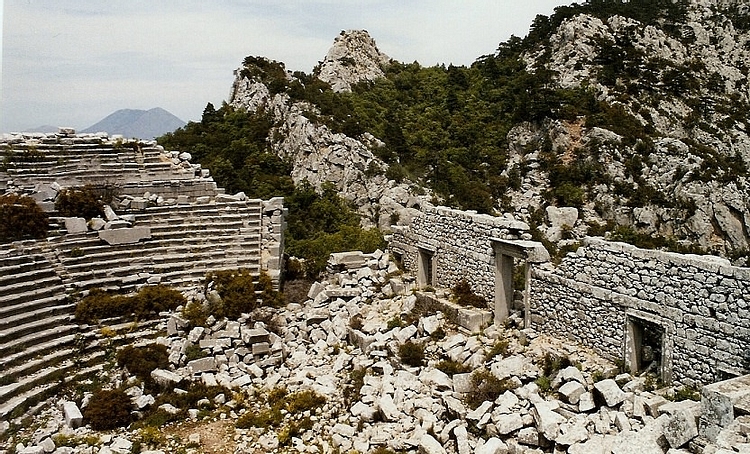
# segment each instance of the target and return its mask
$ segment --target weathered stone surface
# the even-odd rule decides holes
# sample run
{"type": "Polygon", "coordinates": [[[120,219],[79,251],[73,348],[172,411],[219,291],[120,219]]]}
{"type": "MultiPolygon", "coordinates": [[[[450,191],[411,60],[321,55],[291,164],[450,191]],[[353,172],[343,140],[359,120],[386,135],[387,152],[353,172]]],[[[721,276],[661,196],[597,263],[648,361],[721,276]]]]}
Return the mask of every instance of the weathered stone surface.
{"type": "Polygon", "coordinates": [[[64,222],[67,233],[72,234],[84,233],[88,231],[88,226],[86,221],[84,218],[74,217],[64,217],[64,222]]]}
{"type": "Polygon", "coordinates": [[[74,429],[82,426],[83,422],[83,418],[82,414],[80,410],[75,402],[67,401],[62,402],[62,409],[64,417],[65,423],[67,426],[74,429]]]}
{"type": "Polygon", "coordinates": [[[506,444],[500,439],[495,437],[491,437],[485,442],[475,450],[475,454],[508,454],[508,448],[506,444]]]}
{"type": "Polygon", "coordinates": [[[136,243],[144,239],[151,239],[151,232],[150,227],[142,226],[137,227],[105,230],[99,230],[99,237],[104,241],[111,245],[136,243]]]}
{"type": "Polygon", "coordinates": [[[205,357],[207,358],[202,358],[191,361],[186,365],[191,374],[196,374],[215,371],[217,370],[215,358],[211,357],[205,357]]]}
{"type": "Polygon", "coordinates": [[[554,411],[559,405],[555,403],[551,402],[540,401],[535,403],[532,412],[537,428],[540,434],[544,436],[547,440],[554,441],[560,433],[560,425],[565,422],[565,418],[554,411]]]}
{"type": "Polygon", "coordinates": [[[497,430],[498,434],[503,435],[507,435],[523,427],[523,421],[521,415],[517,413],[509,413],[511,414],[506,414],[493,417],[493,422],[497,430]]]}
{"type": "Polygon", "coordinates": [[[162,369],[156,369],[151,372],[151,376],[154,381],[158,384],[162,386],[170,386],[180,382],[183,379],[180,375],[171,371],[162,369]]]}
{"type": "Polygon", "coordinates": [[[446,454],[446,451],[443,447],[435,438],[428,434],[424,434],[421,438],[419,442],[418,451],[421,454],[446,454]]]}
{"type": "Polygon", "coordinates": [[[585,393],[585,389],[582,384],[576,381],[569,381],[559,388],[559,392],[564,399],[568,402],[572,404],[577,404],[579,401],[581,396],[585,393]]]}
{"type": "Polygon", "coordinates": [[[625,398],[625,394],[613,379],[605,379],[594,384],[594,388],[608,407],[614,407],[622,402],[625,398]]]}

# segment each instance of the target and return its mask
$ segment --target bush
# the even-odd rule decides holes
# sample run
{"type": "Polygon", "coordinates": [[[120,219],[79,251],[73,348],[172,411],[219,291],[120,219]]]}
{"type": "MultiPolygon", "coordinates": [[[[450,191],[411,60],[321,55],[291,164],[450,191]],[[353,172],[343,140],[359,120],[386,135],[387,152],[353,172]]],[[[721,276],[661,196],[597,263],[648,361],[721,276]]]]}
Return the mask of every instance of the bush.
{"type": "Polygon", "coordinates": [[[48,230],[48,218],[36,201],[30,197],[20,196],[13,194],[7,194],[5,195],[0,195],[0,241],[5,242],[20,240],[27,238],[32,238],[36,239],[45,237],[48,230]]]}
{"type": "Polygon", "coordinates": [[[183,308],[182,316],[186,321],[189,327],[192,328],[199,326],[206,326],[208,316],[209,315],[207,310],[201,302],[196,301],[192,301],[183,308]]]}
{"type": "Polygon", "coordinates": [[[466,401],[469,406],[474,410],[486,401],[495,401],[500,395],[509,390],[515,389],[516,386],[514,382],[508,378],[501,380],[499,379],[489,371],[485,369],[481,369],[472,373],[471,379],[472,385],[472,391],[467,394],[466,401]]]}
{"type": "Polygon", "coordinates": [[[83,411],[84,421],[88,424],[95,430],[109,430],[127,426],[131,421],[131,412],[133,408],[130,398],[122,389],[115,389],[111,390],[100,390],[94,393],[83,411]]]}
{"type": "Polygon", "coordinates": [[[486,299],[474,293],[470,285],[466,279],[462,279],[452,288],[454,300],[460,305],[466,307],[487,308],[487,303],[486,299]]]}
{"type": "Polygon", "coordinates": [[[104,216],[104,207],[105,203],[102,198],[93,187],[88,185],[78,188],[63,189],[59,192],[55,201],[55,208],[61,216],[70,217],[81,217],[87,219],[104,216]]]}
{"type": "Polygon", "coordinates": [[[157,344],[151,344],[146,346],[134,347],[129,345],[120,350],[117,354],[117,362],[118,366],[125,368],[132,374],[148,384],[152,382],[150,373],[157,368],[166,369],[169,365],[168,354],[166,346],[157,344]]]}
{"type": "Polygon", "coordinates": [[[491,359],[498,355],[500,355],[504,358],[509,355],[509,342],[506,338],[501,340],[497,340],[493,346],[487,354],[487,360],[491,359]]]}
{"type": "Polygon", "coordinates": [[[470,372],[471,368],[459,362],[448,360],[444,360],[439,362],[436,366],[437,369],[441,371],[450,376],[457,374],[467,373],[470,372]]]}
{"type": "Polygon", "coordinates": [[[424,345],[410,341],[407,342],[399,346],[399,357],[404,364],[415,367],[419,367],[423,365],[425,355],[424,354],[424,345]]]}
{"type": "Polygon", "coordinates": [[[132,315],[137,318],[147,318],[164,311],[176,309],[180,305],[185,304],[186,300],[180,292],[162,285],[142,287],[142,289],[134,296],[114,295],[97,288],[91,289],[88,295],[76,305],[75,319],[82,323],[97,323],[101,318],[119,317],[132,315]]]}
{"type": "Polygon", "coordinates": [[[208,273],[206,280],[206,289],[211,282],[221,298],[221,304],[210,307],[210,311],[215,317],[220,318],[224,317],[232,319],[237,319],[244,313],[249,313],[258,307],[254,281],[254,277],[250,271],[246,269],[240,269],[232,271],[227,270],[208,273]]]}

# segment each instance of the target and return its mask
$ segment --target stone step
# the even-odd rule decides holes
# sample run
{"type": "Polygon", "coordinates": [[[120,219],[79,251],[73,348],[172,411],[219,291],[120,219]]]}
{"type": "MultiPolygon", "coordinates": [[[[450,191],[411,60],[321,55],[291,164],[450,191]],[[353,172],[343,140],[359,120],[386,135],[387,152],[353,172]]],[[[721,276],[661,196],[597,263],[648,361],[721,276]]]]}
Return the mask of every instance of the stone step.
{"type": "MultiPolygon", "coordinates": [[[[22,424],[25,417],[36,413],[49,404],[48,399],[54,397],[62,387],[71,382],[79,382],[96,373],[100,372],[103,368],[103,354],[92,355],[88,362],[89,366],[79,370],[75,368],[68,370],[68,374],[61,377],[59,381],[49,382],[39,385],[11,398],[4,404],[0,404],[0,419],[11,417],[16,414],[27,410],[12,421],[15,424],[22,424]]],[[[60,375],[54,372],[45,379],[50,380],[60,375]]]]}
{"type": "Polygon", "coordinates": [[[73,324],[66,324],[30,333],[13,340],[0,345],[0,357],[4,358],[27,352],[32,347],[42,345],[46,345],[50,340],[62,338],[77,331],[78,326],[73,324]]]}
{"type": "Polygon", "coordinates": [[[65,313],[33,320],[28,320],[21,324],[0,330],[0,351],[4,346],[13,347],[17,341],[31,334],[35,334],[48,329],[62,326],[73,321],[73,315],[69,313],[65,313]]]}
{"type": "MultiPolygon", "coordinates": [[[[0,299],[20,293],[26,292],[35,289],[50,287],[61,284],[61,280],[54,272],[52,268],[36,270],[32,272],[17,274],[19,275],[5,276],[0,283],[0,299]]],[[[51,267],[51,264],[46,265],[51,267]]]]}
{"type": "Polygon", "coordinates": [[[45,355],[52,351],[60,350],[68,347],[76,339],[76,333],[72,333],[62,335],[54,336],[50,339],[29,346],[24,349],[8,354],[4,354],[0,359],[0,370],[5,370],[28,361],[31,359],[45,355]]]}
{"type": "Polygon", "coordinates": [[[44,300],[50,302],[49,298],[56,300],[62,300],[65,296],[65,286],[61,284],[38,289],[30,290],[9,295],[6,295],[2,298],[0,298],[0,316],[11,315],[6,313],[12,307],[25,303],[29,304],[29,306],[36,306],[37,300],[44,300]]]}
{"type": "Polygon", "coordinates": [[[29,376],[41,369],[73,357],[77,353],[77,349],[72,347],[68,347],[52,351],[44,355],[29,360],[12,367],[5,369],[4,376],[8,380],[15,382],[20,380],[20,377],[29,376]]]}
{"type": "MultiPolygon", "coordinates": [[[[10,327],[22,325],[32,320],[40,319],[62,314],[73,314],[75,311],[76,303],[58,304],[69,301],[65,298],[50,301],[59,303],[40,307],[35,304],[34,306],[24,305],[16,310],[4,312],[0,317],[0,330],[4,330],[10,327]]],[[[37,303],[35,300],[33,303],[37,303]]]]}

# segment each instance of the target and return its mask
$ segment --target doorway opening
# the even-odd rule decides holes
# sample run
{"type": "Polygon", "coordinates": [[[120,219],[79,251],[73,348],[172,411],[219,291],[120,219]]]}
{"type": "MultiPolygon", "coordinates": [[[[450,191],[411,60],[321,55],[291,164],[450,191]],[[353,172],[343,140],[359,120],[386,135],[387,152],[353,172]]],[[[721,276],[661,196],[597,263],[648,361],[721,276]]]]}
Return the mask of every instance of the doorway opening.
{"type": "Polygon", "coordinates": [[[426,249],[420,248],[418,249],[417,280],[417,285],[422,288],[434,285],[434,251],[430,251],[426,249]]]}
{"type": "Polygon", "coordinates": [[[633,316],[628,316],[627,336],[628,340],[626,354],[627,364],[634,375],[638,375],[646,373],[651,373],[664,380],[663,356],[665,343],[665,329],[658,323],[637,317],[633,316]]]}

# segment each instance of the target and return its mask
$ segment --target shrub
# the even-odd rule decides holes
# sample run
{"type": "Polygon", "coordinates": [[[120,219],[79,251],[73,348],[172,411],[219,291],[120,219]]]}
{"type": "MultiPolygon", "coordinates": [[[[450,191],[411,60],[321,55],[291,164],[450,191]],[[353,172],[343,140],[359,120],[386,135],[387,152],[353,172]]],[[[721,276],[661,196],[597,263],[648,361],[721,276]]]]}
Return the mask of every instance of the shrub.
{"type": "Polygon", "coordinates": [[[117,354],[117,362],[118,366],[125,368],[132,374],[136,376],[144,382],[151,383],[150,373],[157,368],[167,368],[169,365],[167,348],[163,345],[155,344],[151,344],[146,346],[134,347],[129,345],[120,350],[117,354]]]}
{"type": "Polygon", "coordinates": [[[506,338],[501,340],[497,340],[493,346],[487,354],[487,360],[491,359],[498,355],[500,355],[504,358],[509,355],[509,342],[506,338]]]}
{"type": "Polygon", "coordinates": [[[344,387],[344,401],[349,408],[350,406],[359,399],[361,389],[364,385],[364,378],[366,374],[366,370],[363,368],[354,368],[349,375],[350,382],[344,387]]]}
{"type": "Polygon", "coordinates": [[[326,398],[310,390],[306,390],[298,392],[286,396],[286,403],[287,411],[292,414],[303,412],[310,411],[323,406],[326,402],[326,398]]]}
{"type": "Polygon", "coordinates": [[[468,307],[487,308],[487,303],[485,298],[475,294],[472,289],[471,286],[466,279],[461,279],[452,289],[455,302],[462,306],[468,307]]]}
{"type": "Polygon", "coordinates": [[[471,369],[470,367],[465,365],[462,363],[450,360],[444,360],[439,362],[436,366],[437,369],[441,371],[450,376],[457,374],[468,373],[471,369]]]}
{"type": "Polygon", "coordinates": [[[402,362],[410,366],[418,367],[423,365],[425,355],[424,354],[424,345],[410,341],[407,342],[399,346],[399,356],[402,362]]]}
{"type": "Polygon", "coordinates": [[[215,289],[219,294],[221,298],[221,304],[216,307],[211,307],[210,312],[219,318],[224,317],[232,319],[237,319],[244,313],[252,312],[257,306],[257,296],[255,293],[254,277],[250,271],[246,269],[240,269],[232,271],[227,270],[208,273],[206,280],[206,289],[210,283],[213,283],[215,289]]]}
{"type": "Polygon", "coordinates": [[[481,369],[473,372],[471,377],[472,389],[467,395],[466,400],[467,404],[473,409],[479,407],[483,402],[496,400],[500,395],[509,390],[515,389],[516,386],[514,382],[508,378],[501,380],[499,379],[489,371],[485,369],[481,369]]]}
{"type": "Polygon", "coordinates": [[[176,309],[180,305],[185,304],[186,300],[180,292],[162,285],[156,285],[142,288],[135,296],[113,295],[97,288],[91,289],[88,295],[77,304],[75,316],[77,321],[84,323],[94,323],[103,318],[117,317],[133,315],[137,318],[147,318],[163,311],[176,309]]]}
{"type": "Polygon", "coordinates": [[[96,217],[102,217],[104,214],[104,202],[101,195],[91,186],[87,185],[79,188],[64,189],[59,192],[55,201],[55,208],[61,216],[70,217],[81,217],[86,219],[90,219],[96,217]]]}
{"type": "Polygon", "coordinates": [[[360,330],[362,329],[364,325],[362,316],[359,314],[357,314],[350,319],[349,323],[349,327],[355,330],[360,330]]]}
{"type": "Polygon", "coordinates": [[[694,388],[687,386],[682,387],[675,390],[674,399],[676,401],[682,401],[686,400],[699,401],[701,400],[701,393],[694,388]]]}
{"type": "Polygon", "coordinates": [[[133,408],[130,398],[122,389],[114,389],[112,390],[100,390],[94,393],[88,403],[83,412],[84,419],[87,424],[90,424],[92,429],[97,430],[109,430],[127,426],[131,421],[131,412],[133,408]]]}
{"type": "Polygon", "coordinates": [[[186,321],[189,327],[192,328],[199,326],[205,326],[207,322],[208,312],[202,303],[197,301],[192,301],[183,308],[182,316],[186,321]]]}
{"type": "Polygon", "coordinates": [[[8,194],[4,195],[0,195],[0,241],[4,242],[20,240],[26,238],[42,238],[46,236],[48,229],[48,218],[36,201],[30,197],[20,196],[13,194],[8,194]]]}
{"type": "Polygon", "coordinates": [[[403,321],[402,321],[400,316],[395,316],[388,320],[387,325],[387,331],[389,331],[395,328],[402,328],[404,325],[403,321]]]}

